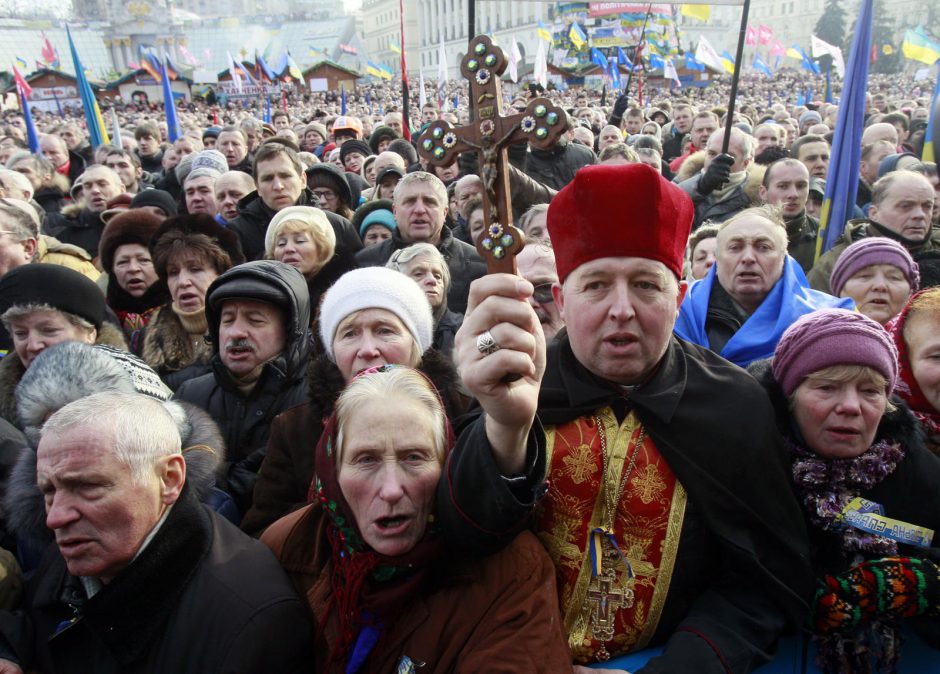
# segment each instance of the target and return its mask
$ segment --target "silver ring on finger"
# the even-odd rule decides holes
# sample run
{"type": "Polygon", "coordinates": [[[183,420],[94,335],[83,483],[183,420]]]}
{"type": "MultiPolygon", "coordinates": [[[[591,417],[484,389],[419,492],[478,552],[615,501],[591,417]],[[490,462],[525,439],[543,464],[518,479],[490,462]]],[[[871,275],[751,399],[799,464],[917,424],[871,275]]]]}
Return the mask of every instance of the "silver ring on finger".
{"type": "Polygon", "coordinates": [[[496,352],[501,348],[489,330],[486,330],[477,337],[476,342],[476,346],[479,352],[485,356],[496,352]]]}

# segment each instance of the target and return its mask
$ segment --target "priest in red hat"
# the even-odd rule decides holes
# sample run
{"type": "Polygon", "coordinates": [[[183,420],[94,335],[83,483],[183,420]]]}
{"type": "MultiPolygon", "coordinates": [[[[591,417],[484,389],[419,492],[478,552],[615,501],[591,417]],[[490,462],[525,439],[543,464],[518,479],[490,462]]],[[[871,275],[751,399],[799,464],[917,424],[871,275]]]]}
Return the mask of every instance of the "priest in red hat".
{"type": "Polygon", "coordinates": [[[490,275],[475,281],[455,352],[465,384],[490,413],[464,426],[439,489],[439,514],[445,533],[470,551],[495,550],[525,526],[533,528],[555,561],[563,622],[575,666],[603,661],[659,645],[639,672],[746,673],[771,659],[780,634],[800,628],[813,593],[807,536],[789,481],[770,403],[751,376],[715,354],[672,335],[685,284],[680,279],[684,253],[694,214],[689,196],[645,165],[587,166],[552,200],[547,219],[560,277],[552,292],[567,326],[546,351],[539,324],[526,300],[532,288],[516,276],[490,275]]]}

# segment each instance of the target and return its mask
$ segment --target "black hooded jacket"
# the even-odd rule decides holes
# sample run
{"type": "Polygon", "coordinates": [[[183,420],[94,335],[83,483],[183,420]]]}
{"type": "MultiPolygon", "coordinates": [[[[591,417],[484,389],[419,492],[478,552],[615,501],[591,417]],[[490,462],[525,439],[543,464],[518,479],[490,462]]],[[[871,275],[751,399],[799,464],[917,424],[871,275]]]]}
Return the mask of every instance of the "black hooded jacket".
{"type": "Polygon", "coordinates": [[[179,388],[174,397],[201,407],[217,422],[224,437],[228,453],[227,461],[219,485],[230,494],[242,513],[250,507],[252,490],[264,455],[272,421],[281,412],[306,400],[306,369],[313,343],[310,327],[310,304],[306,281],[296,269],[280,262],[264,260],[246,263],[230,269],[214,281],[207,293],[206,313],[213,350],[210,373],[186,382],[179,388]],[[282,310],[286,309],[286,342],[283,352],[263,365],[261,376],[246,396],[241,392],[236,381],[222,362],[219,352],[219,333],[221,306],[227,294],[226,286],[255,287],[237,296],[271,302],[275,295],[282,310]]]}

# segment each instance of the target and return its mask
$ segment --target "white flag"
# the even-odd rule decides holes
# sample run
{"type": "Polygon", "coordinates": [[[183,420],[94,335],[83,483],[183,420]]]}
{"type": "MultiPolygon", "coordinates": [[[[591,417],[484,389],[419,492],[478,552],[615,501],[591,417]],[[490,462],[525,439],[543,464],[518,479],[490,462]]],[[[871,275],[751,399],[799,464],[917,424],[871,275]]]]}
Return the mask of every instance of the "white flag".
{"type": "Polygon", "coordinates": [[[424,78],[423,73],[423,68],[419,72],[419,80],[420,84],[419,93],[419,104],[422,109],[427,102],[427,97],[424,78]]]}
{"type": "Polygon", "coordinates": [[[844,78],[845,68],[844,58],[840,48],[825,42],[814,35],[811,35],[811,49],[814,59],[827,54],[832,56],[835,69],[838,76],[844,78]]]}
{"type": "Polygon", "coordinates": [[[715,70],[723,72],[728,72],[723,64],[721,59],[713,47],[704,36],[701,36],[698,46],[695,53],[695,58],[709,67],[715,70]]]}
{"type": "Polygon", "coordinates": [[[513,36],[511,43],[508,60],[509,66],[509,72],[511,80],[515,83],[518,82],[518,63],[522,60],[522,56],[515,38],[513,36]]]}
{"type": "Polygon", "coordinates": [[[112,144],[119,148],[123,147],[122,142],[121,129],[115,106],[111,108],[111,115],[112,131],[111,138],[112,144]]]}
{"type": "Polygon", "coordinates": [[[664,69],[664,78],[673,80],[681,88],[681,80],[680,80],[675,66],[672,60],[669,59],[665,61],[663,71],[664,69]]]}
{"type": "Polygon", "coordinates": [[[548,77],[547,60],[544,41],[539,40],[539,42],[534,65],[534,70],[533,74],[535,79],[543,88],[547,88],[548,84],[548,77]]]}
{"type": "Polygon", "coordinates": [[[438,95],[439,101],[442,105],[445,97],[445,87],[448,77],[448,72],[445,46],[442,32],[440,43],[439,52],[438,85],[438,95]]]}
{"type": "Polygon", "coordinates": [[[240,72],[236,66],[233,58],[229,51],[226,51],[229,63],[229,71],[232,77],[232,80],[238,93],[243,93],[242,80],[240,74],[240,72]]]}

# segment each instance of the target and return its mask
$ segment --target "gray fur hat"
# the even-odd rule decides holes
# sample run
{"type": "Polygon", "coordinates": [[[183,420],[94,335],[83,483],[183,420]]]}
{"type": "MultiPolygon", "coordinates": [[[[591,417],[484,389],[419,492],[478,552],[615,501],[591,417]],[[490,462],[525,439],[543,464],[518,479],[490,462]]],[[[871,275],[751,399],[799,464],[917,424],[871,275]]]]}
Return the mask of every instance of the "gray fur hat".
{"type": "Polygon", "coordinates": [[[51,537],[51,532],[46,528],[43,498],[37,486],[36,453],[42,425],[48,416],[70,403],[94,393],[107,392],[143,393],[161,401],[176,423],[180,434],[187,471],[186,481],[200,499],[214,486],[216,473],[224,460],[224,441],[216,423],[202,410],[190,404],[168,400],[172,392],[146,363],[131,354],[110,347],[66,341],[46,349],[34,360],[16,388],[17,414],[30,445],[22,450],[11,473],[4,506],[10,530],[19,535],[44,541],[51,537]]]}

